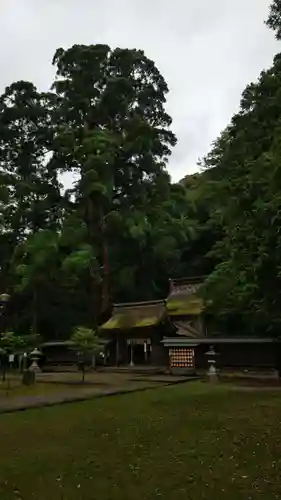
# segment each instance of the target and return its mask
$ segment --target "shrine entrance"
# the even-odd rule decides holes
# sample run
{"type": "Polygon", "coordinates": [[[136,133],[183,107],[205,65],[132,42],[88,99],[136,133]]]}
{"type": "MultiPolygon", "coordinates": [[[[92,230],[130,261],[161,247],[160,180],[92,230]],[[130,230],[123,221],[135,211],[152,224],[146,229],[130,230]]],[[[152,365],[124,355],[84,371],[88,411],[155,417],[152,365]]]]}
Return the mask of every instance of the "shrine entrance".
{"type": "Polygon", "coordinates": [[[127,343],[128,347],[128,358],[130,366],[139,365],[145,365],[150,364],[151,360],[151,339],[128,339],[127,343]]]}
{"type": "Polygon", "coordinates": [[[147,302],[123,304],[116,304],[113,308],[112,315],[107,322],[101,326],[101,334],[110,341],[109,350],[110,350],[109,363],[116,366],[125,365],[129,366],[142,365],[146,365],[161,366],[166,364],[166,350],[161,342],[165,333],[176,330],[172,327],[167,315],[165,300],[156,300],[147,302]]]}

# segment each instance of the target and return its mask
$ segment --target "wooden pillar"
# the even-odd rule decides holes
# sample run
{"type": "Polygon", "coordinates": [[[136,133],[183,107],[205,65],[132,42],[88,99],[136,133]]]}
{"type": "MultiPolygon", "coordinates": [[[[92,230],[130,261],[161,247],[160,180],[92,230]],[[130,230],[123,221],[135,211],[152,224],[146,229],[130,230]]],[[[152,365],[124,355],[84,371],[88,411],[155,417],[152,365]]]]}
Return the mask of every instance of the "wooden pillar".
{"type": "Polygon", "coordinates": [[[144,342],[144,359],[146,365],[148,361],[148,344],[146,339],[144,342]]]}
{"type": "Polygon", "coordinates": [[[206,335],[206,329],[205,320],[202,314],[198,315],[195,326],[197,329],[200,335],[205,337],[206,335]]]}

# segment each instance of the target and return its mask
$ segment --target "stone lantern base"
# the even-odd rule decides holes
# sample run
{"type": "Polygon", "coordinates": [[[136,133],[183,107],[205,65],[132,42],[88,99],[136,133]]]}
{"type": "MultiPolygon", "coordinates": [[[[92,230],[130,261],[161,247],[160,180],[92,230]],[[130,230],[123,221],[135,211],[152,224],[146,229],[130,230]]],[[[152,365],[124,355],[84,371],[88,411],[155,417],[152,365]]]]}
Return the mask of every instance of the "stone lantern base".
{"type": "Polygon", "coordinates": [[[208,380],[210,383],[214,383],[213,384],[218,382],[219,380],[218,374],[215,372],[216,373],[212,373],[208,372],[208,380]]]}
{"type": "Polygon", "coordinates": [[[29,371],[36,373],[40,373],[41,372],[41,368],[38,366],[37,361],[33,361],[30,367],[29,366],[29,371]]]}

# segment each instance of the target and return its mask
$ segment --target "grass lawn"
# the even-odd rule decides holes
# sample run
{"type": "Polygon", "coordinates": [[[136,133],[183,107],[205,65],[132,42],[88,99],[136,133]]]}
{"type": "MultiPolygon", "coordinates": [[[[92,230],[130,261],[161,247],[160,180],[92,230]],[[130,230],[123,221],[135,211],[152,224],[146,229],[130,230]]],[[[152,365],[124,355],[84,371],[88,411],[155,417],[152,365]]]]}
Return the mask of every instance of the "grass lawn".
{"type": "Polygon", "coordinates": [[[188,499],[229,500],[281,499],[281,433],[280,429],[281,409],[281,392],[255,390],[251,391],[234,390],[229,386],[220,385],[216,387],[197,382],[130,394],[14,414],[0,415],[1,452],[0,457],[0,499],[45,500],[143,500],[147,499],[184,500],[188,499]]]}

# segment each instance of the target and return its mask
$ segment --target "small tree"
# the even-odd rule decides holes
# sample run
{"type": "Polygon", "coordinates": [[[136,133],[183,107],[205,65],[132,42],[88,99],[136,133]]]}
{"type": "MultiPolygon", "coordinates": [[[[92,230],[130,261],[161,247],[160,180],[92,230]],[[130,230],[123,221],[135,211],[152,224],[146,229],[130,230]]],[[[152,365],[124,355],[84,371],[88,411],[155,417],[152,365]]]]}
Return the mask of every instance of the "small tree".
{"type": "Polygon", "coordinates": [[[79,358],[79,366],[81,370],[82,374],[82,383],[85,379],[85,367],[88,360],[90,356],[95,359],[95,355],[97,351],[101,346],[102,342],[95,331],[89,328],[83,327],[78,327],[74,332],[71,338],[72,345],[78,354],[79,358]]]}

